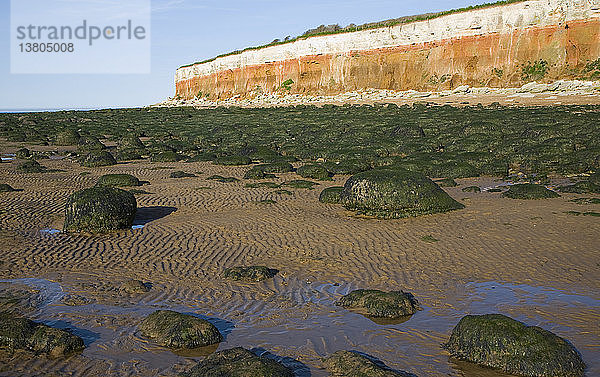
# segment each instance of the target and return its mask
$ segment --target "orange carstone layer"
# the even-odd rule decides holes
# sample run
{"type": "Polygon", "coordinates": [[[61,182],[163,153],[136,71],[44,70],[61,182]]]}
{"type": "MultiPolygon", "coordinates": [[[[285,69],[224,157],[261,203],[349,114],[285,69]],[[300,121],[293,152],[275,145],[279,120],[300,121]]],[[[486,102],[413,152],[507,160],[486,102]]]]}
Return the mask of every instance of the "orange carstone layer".
{"type": "Polygon", "coordinates": [[[310,95],[324,94],[328,95],[369,88],[397,90],[439,91],[463,85],[497,87],[515,87],[524,84],[528,79],[524,74],[523,66],[540,60],[548,61],[549,69],[543,80],[570,79],[579,77],[586,64],[600,57],[600,19],[571,21],[567,24],[520,29],[504,34],[491,34],[365,51],[356,51],[339,54],[304,56],[300,58],[228,70],[205,76],[196,77],[176,83],[176,94],[187,99],[194,98],[200,93],[214,99],[223,99],[239,95],[244,97],[253,93],[283,91],[282,83],[290,79],[294,81],[289,92],[310,95]]]}

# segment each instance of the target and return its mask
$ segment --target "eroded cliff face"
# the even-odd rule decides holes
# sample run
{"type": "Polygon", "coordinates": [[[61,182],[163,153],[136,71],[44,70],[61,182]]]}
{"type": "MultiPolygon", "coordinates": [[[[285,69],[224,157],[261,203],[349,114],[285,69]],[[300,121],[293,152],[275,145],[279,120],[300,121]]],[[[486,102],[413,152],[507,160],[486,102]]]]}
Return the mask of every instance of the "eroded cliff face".
{"type": "Polygon", "coordinates": [[[461,85],[500,87],[519,86],[529,81],[544,81],[579,78],[587,74],[585,67],[600,57],[600,0],[532,0],[524,2],[449,15],[431,20],[384,28],[327,36],[313,37],[287,44],[249,51],[217,59],[211,62],[180,68],[176,74],[176,94],[188,100],[201,94],[213,99],[251,96],[256,93],[282,91],[306,94],[332,94],[370,88],[400,90],[436,91],[454,88],[461,85]]]}

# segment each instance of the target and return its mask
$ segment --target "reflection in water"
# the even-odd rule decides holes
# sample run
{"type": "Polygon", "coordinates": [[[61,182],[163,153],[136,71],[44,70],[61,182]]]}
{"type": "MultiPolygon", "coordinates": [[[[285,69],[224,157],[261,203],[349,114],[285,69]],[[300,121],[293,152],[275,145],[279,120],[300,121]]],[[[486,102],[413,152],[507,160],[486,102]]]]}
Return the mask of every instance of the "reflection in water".
{"type": "Polygon", "coordinates": [[[61,233],[61,231],[57,229],[47,228],[45,228],[40,230],[40,233],[50,235],[56,235],[61,233]]]}

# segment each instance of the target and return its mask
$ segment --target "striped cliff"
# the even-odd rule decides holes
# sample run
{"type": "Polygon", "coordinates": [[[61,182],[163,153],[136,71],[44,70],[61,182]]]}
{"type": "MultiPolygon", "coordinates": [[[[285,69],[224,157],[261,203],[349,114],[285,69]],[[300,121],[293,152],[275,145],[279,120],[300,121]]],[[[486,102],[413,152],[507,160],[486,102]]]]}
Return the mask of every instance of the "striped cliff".
{"type": "Polygon", "coordinates": [[[302,38],[289,43],[248,50],[179,68],[176,73],[176,95],[187,100],[201,95],[213,99],[224,99],[236,96],[248,97],[254,94],[282,91],[291,93],[328,95],[371,88],[396,90],[441,91],[464,85],[495,87],[518,87],[529,81],[549,81],[580,78],[589,72],[590,63],[597,61],[600,56],[600,0],[529,0],[450,14],[427,20],[351,32],[302,38]]]}

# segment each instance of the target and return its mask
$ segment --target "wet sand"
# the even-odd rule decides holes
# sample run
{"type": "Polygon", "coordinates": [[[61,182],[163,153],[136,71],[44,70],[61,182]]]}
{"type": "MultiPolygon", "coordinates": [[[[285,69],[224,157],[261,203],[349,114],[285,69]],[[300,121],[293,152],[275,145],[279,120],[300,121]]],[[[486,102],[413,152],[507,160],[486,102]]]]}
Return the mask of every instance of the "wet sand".
{"type": "MultiPolygon", "coordinates": [[[[473,185],[488,187],[502,183],[490,178],[456,180],[461,186],[445,190],[466,205],[466,209],[445,214],[398,220],[380,220],[356,218],[339,206],[318,203],[321,188],[343,185],[348,176],[338,176],[313,190],[289,189],[294,195],[275,194],[273,189],[245,189],[247,181],[220,183],[204,179],[213,174],[241,178],[248,168],[222,167],[206,163],[130,163],[89,170],[69,161],[41,160],[42,165],[64,171],[30,175],[14,171],[15,163],[0,164],[0,181],[23,191],[0,194],[0,279],[43,278],[0,284],[0,289],[33,287],[41,297],[26,312],[34,319],[71,329],[85,340],[88,348],[80,355],[54,360],[20,353],[10,356],[0,352],[0,376],[68,375],[73,376],[175,376],[215,348],[177,355],[142,338],[135,330],[142,317],[161,307],[204,316],[216,325],[227,338],[217,349],[239,346],[267,351],[294,368],[298,376],[326,376],[319,359],[341,349],[359,350],[379,358],[389,366],[424,376],[507,376],[497,372],[450,360],[440,345],[448,339],[451,329],[463,315],[499,312],[549,330],[572,341],[588,365],[587,376],[600,375],[600,243],[600,218],[569,215],[567,211],[599,211],[599,205],[579,205],[568,200],[588,195],[565,194],[561,199],[522,201],[503,198],[497,193],[463,193],[460,188],[473,185]],[[141,229],[94,237],[50,233],[42,230],[61,229],[65,202],[71,192],[94,185],[100,174],[128,173],[150,183],[140,188],[151,193],[137,196],[141,229]],[[340,296],[355,288],[400,289],[414,293],[424,309],[403,323],[376,321],[333,305],[340,296]],[[225,281],[221,276],[225,268],[240,265],[266,265],[281,271],[272,281],[250,284],[225,281]],[[130,295],[119,291],[120,283],[132,277],[153,284],[148,294],[130,295]],[[84,305],[64,306],[62,295],[84,296],[84,305]],[[172,170],[200,173],[197,178],[169,179],[172,170]],[[423,236],[433,236],[438,242],[423,241],[423,236]],[[259,203],[266,199],[276,200],[276,204],[259,203]]],[[[285,173],[276,182],[300,178],[293,173],[285,173]]],[[[16,149],[10,146],[1,150],[9,154],[16,149]]]]}

